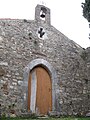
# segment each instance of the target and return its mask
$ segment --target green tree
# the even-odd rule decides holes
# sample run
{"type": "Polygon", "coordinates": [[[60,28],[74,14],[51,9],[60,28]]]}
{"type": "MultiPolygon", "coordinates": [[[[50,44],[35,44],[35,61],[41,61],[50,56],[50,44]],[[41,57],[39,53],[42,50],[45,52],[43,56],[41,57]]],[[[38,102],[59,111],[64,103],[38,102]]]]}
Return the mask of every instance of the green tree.
{"type": "Polygon", "coordinates": [[[85,0],[85,3],[82,3],[83,12],[83,16],[88,20],[89,23],[90,21],[90,0],[85,0]]]}

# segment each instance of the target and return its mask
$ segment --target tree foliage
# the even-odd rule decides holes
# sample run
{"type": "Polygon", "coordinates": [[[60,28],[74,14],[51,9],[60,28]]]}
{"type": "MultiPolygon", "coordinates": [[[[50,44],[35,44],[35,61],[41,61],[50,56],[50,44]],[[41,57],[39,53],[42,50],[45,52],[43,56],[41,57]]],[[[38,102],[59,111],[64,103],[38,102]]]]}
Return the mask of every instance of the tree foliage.
{"type": "Polygon", "coordinates": [[[83,16],[88,20],[89,23],[90,21],[90,0],[85,0],[85,3],[82,3],[83,12],[83,16]]]}

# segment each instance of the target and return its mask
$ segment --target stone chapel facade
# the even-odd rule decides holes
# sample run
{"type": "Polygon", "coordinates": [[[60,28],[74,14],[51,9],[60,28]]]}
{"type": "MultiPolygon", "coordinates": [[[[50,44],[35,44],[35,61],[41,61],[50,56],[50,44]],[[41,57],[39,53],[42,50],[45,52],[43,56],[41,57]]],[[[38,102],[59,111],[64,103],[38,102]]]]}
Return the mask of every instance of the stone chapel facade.
{"type": "Polygon", "coordinates": [[[31,113],[42,114],[48,114],[49,112],[62,115],[85,115],[90,112],[90,48],[84,49],[77,44],[73,41],[68,38],[51,25],[50,18],[50,9],[42,5],[37,5],[35,11],[35,20],[5,19],[0,19],[0,96],[1,112],[6,113],[12,109],[13,109],[13,114],[31,113]]]}

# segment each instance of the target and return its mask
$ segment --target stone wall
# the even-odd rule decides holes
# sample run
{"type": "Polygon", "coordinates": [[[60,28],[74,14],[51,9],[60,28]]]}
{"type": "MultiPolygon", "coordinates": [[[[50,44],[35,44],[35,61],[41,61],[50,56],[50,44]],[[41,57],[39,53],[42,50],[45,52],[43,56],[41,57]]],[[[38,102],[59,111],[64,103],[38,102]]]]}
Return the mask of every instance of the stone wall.
{"type": "Polygon", "coordinates": [[[88,47],[84,52],[84,57],[86,68],[86,72],[85,70],[86,74],[85,85],[86,93],[85,95],[87,95],[84,97],[88,98],[84,101],[88,101],[83,103],[86,105],[87,105],[89,112],[90,115],[90,47],[88,47]]]}
{"type": "Polygon", "coordinates": [[[56,111],[63,115],[84,115],[89,112],[90,108],[90,84],[89,67],[90,69],[89,62],[89,56],[86,60],[86,55],[85,51],[89,54],[88,50],[89,49],[85,50],[71,40],[70,40],[64,35],[57,30],[52,26],[46,22],[44,21],[37,21],[36,19],[32,21],[28,20],[17,20],[5,19],[1,19],[0,22],[0,91],[0,103],[2,107],[2,114],[3,112],[7,113],[8,109],[14,108],[15,114],[17,114],[23,112],[27,112],[26,105],[24,108],[23,103],[24,95],[26,94],[23,87],[23,82],[24,80],[23,75],[27,66],[31,61],[39,58],[44,60],[48,62],[54,68],[57,75],[57,81],[53,81],[55,82],[55,91],[56,97],[54,98],[55,104],[55,111],[56,111]],[[40,28],[43,28],[44,33],[44,37],[40,37],[39,32],[40,28]]]}

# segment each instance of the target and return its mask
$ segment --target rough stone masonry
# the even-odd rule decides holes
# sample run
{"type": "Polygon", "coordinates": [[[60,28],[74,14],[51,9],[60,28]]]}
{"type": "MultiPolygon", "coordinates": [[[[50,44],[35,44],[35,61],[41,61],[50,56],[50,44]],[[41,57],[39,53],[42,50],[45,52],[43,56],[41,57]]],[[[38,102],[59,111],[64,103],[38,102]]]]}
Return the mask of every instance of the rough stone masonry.
{"type": "Polygon", "coordinates": [[[28,81],[28,77],[31,70],[35,67],[39,65],[46,68],[50,75],[52,80],[52,112],[57,114],[57,113],[61,115],[87,115],[90,111],[90,48],[84,49],[77,44],[73,41],[68,38],[51,25],[50,20],[50,9],[42,5],[37,5],[35,11],[35,20],[7,19],[0,19],[0,96],[1,114],[16,114],[16,115],[28,112],[27,107],[28,81]]]}

